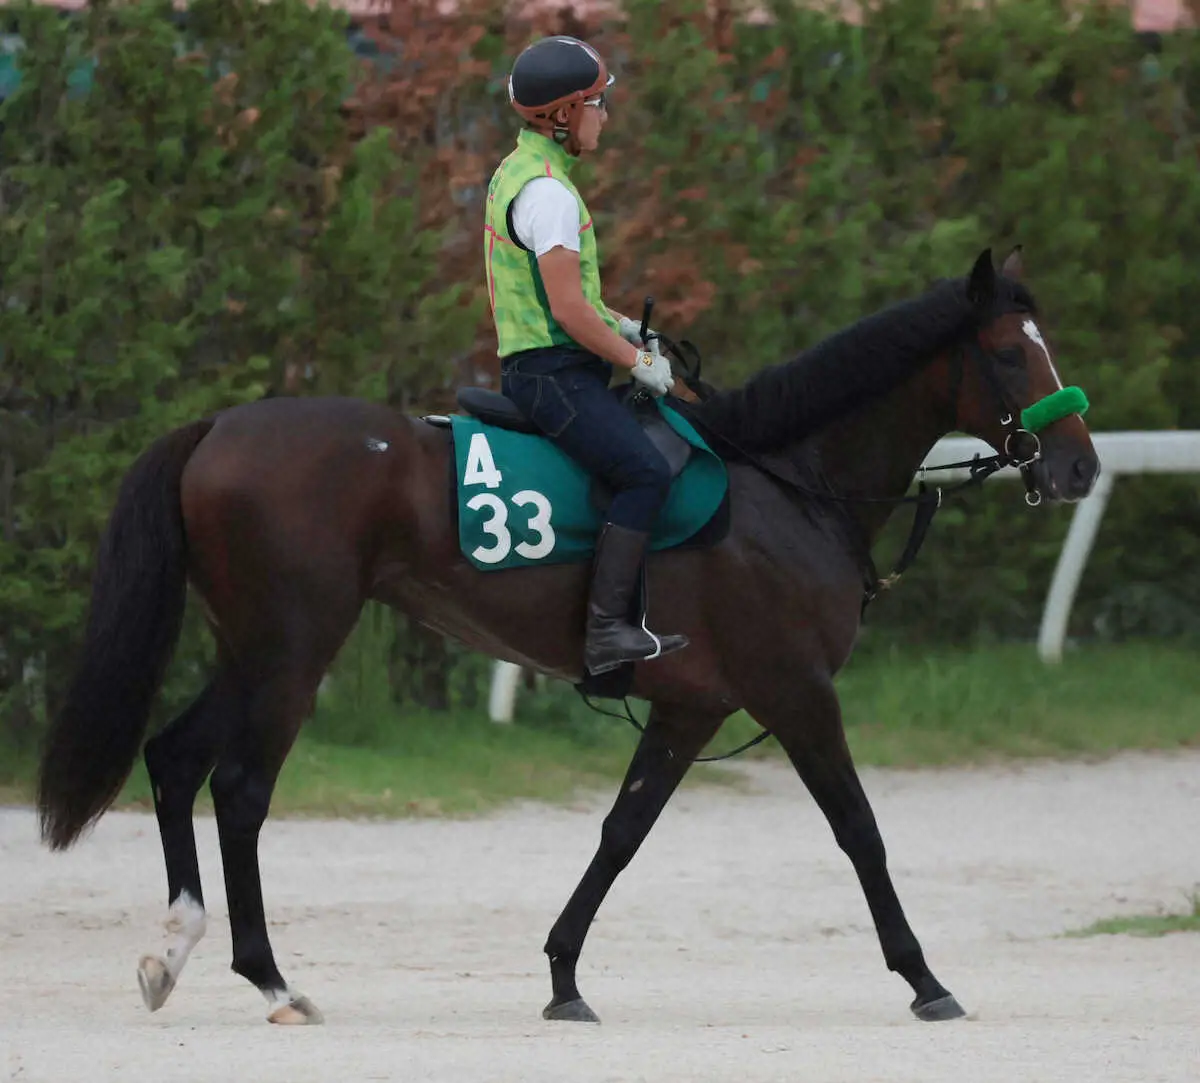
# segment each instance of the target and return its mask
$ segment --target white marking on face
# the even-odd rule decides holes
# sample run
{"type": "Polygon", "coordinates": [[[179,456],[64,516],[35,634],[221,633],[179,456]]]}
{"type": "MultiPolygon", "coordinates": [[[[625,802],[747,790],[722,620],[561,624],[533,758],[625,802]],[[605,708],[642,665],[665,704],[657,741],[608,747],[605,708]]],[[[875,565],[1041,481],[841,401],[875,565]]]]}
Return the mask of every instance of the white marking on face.
{"type": "Polygon", "coordinates": [[[1059,390],[1064,386],[1058,374],[1043,337],[1034,319],[1026,319],[1022,325],[1022,330],[1029,339],[1041,349],[1059,390]]]}
{"type": "Polygon", "coordinates": [[[388,442],[372,437],[368,437],[366,441],[366,446],[370,451],[379,452],[383,452],[387,450],[389,446],[388,442]]]}

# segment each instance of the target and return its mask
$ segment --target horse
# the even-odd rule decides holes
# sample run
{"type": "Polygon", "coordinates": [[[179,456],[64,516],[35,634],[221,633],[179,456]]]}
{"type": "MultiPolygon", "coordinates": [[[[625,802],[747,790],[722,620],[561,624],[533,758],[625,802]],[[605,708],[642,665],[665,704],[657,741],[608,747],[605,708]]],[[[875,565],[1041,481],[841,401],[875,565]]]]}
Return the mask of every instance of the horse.
{"type": "MultiPolygon", "coordinates": [[[[459,548],[448,489],[453,451],[445,427],[370,402],[347,398],[268,398],[188,423],[151,443],[124,476],[99,547],[79,664],[44,742],[37,795],[42,840],[54,851],[68,847],[111,806],[141,750],[150,778],[168,880],[167,943],[139,960],[138,978],[145,1005],[154,1012],[166,1001],[207,924],[193,824],[193,800],[207,778],[218,831],[232,937],[232,969],[262,991],[273,1024],[318,1024],[322,1013],[280,974],[267,933],[257,846],[276,779],[328,668],[368,599],[383,602],[471,648],[566,681],[581,682],[587,567],[578,563],[491,572],[472,567],[459,548]],[[149,711],[178,638],[189,583],[201,600],[217,649],[212,677],[192,704],[147,741],[149,711]]],[[[926,453],[946,432],[963,431],[987,440],[1002,461],[1022,468],[1032,498],[1071,502],[1086,496],[1099,474],[1098,459],[1079,407],[1061,411],[1032,432],[1021,423],[1032,407],[1067,392],[1057,374],[1015,248],[998,272],[988,248],[963,278],[939,280],[920,295],[880,310],[728,391],[705,385],[689,416],[725,448],[729,502],[728,530],[715,544],[653,551],[646,561],[647,598],[663,624],[690,637],[688,649],[634,667],[630,695],[650,703],[649,716],[590,863],[544,942],[553,992],[544,1019],[598,1022],[577,986],[577,965],[591,921],[696,758],[730,715],[742,709],[779,741],[860,880],[887,967],[912,987],[911,1012],[926,1022],[961,1017],[964,1009],[931,971],[892,884],[881,834],[847,747],[833,677],[851,656],[872,575],[870,545],[909,490],[926,453]]]]}

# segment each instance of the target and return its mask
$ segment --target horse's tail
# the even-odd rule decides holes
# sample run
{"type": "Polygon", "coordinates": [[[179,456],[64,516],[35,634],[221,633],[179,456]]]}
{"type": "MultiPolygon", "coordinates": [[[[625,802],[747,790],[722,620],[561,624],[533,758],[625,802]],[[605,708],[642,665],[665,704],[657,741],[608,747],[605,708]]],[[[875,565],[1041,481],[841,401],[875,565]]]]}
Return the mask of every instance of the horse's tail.
{"type": "Polygon", "coordinates": [[[65,849],[112,804],[129,774],[144,737],[152,701],[159,688],[180,634],[186,596],[186,544],[179,489],[184,466],[214,422],[205,418],[162,436],[135,461],[122,483],[97,555],[88,620],[80,661],[63,706],[51,724],[44,747],[39,772],[38,805],[42,839],[53,850],[65,849]]]}

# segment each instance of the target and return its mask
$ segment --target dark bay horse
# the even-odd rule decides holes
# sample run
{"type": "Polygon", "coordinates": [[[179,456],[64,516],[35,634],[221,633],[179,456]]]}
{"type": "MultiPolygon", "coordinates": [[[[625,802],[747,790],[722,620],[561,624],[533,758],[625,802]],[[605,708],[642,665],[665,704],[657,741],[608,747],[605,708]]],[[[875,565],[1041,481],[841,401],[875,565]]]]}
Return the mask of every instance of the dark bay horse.
{"type": "MultiPolygon", "coordinates": [[[[326,670],[368,599],[380,600],[477,650],[566,680],[580,680],[587,568],[578,564],[480,573],[461,556],[448,493],[451,443],[443,428],[358,400],[277,398],[242,406],[167,433],[144,452],[125,478],[100,546],[80,666],[47,738],[40,773],[39,808],[43,838],[54,849],[66,848],[112,803],[143,745],[149,710],[178,637],[188,582],[202,599],[219,649],[216,670],[195,703],[144,744],[169,881],[167,941],[138,966],[143,997],[152,1011],[164,1004],[206,922],[192,818],[198,787],[210,779],[232,928],[233,968],[264,993],[273,1023],[318,1023],[320,1012],[283,979],[267,936],[257,845],[276,779],[326,670]]],[[[1062,390],[1014,251],[997,275],[988,250],[969,274],[865,319],[735,390],[714,393],[693,410],[698,423],[752,455],[729,463],[732,517],[728,535],[715,547],[654,553],[647,568],[652,621],[690,636],[689,649],[637,667],[633,694],[651,702],[649,721],[601,834],[599,848],[547,939],[553,994],[546,1018],[595,1020],[576,987],[576,967],[588,928],[615,879],[630,861],[694,759],[731,713],[744,709],[779,740],[860,878],[886,963],[914,989],[913,1012],[925,1021],[958,1017],[963,1010],[928,967],[889,877],[883,842],[845,741],[833,677],[851,653],[861,615],[869,548],[931,446],[949,431],[972,432],[1014,460],[1013,442],[1034,441],[1023,458],[1031,489],[1049,500],[1076,500],[1089,493],[1100,465],[1079,413],[1051,418],[1034,437],[1021,428],[1022,410],[1062,390]],[[760,468],[769,458],[829,498],[812,498],[760,468]]]]}

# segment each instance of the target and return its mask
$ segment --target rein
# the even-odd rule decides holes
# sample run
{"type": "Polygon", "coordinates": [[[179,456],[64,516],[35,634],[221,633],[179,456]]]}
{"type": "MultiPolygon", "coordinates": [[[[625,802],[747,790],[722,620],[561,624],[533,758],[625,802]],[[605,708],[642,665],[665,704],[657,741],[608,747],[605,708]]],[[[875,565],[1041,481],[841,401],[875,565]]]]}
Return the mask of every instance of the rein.
{"type": "MultiPolygon", "coordinates": [[[[645,734],[645,725],[639,722],[632,712],[627,696],[621,700],[625,715],[614,713],[596,705],[586,692],[579,691],[580,696],[590,709],[605,716],[628,722],[640,733],[645,734]]],[[[718,755],[694,758],[691,763],[711,763],[730,759],[758,745],[772,735],[765,729],[754,737],[728,752],[718,755]]],[[[668,748],[668,755],[673,755],[668,748]]]]}
{"type": "MultiPolygon", "coordinates": [[[[1041,442],[1036,432],[1071,414],[1087,410],[1087,398],[1078,387],[1062,388],[1019,412],[1019,418],[996,374],[994,363],[1000,358],[986,353],[975,336],[957,352],[952,397],[956,409],[967,357],[976,361],[996,401],[1005,433],[1003,452],[933,467],[919,467],[918,493],[893,497],[844,496],[831,492],[812,489],[716,431],[711,434],[751,464],[792,491],[815,500],[841,505],[864,504],[914,505],[914,518],[904,549],[889,575],[879,578],[869,551],[866,556],[868,572],[864,586],[864,608],[883,590],[891,588],[915,561],[944,498],[981,485],[988,477],[1009,466],[1019,469],[1026,487],[1025,502],[1032,507],[1041,503],[1042,497],[1033,478],[1033,465],[1041,459],[1041,442]],[[969,478],[950,486],[928,487],[924,480],[929,473],[968,468],[969,478]]],[[[690,341],[675,342],[658,332],[649,336],[659,340],[667,352],[676,358],[685,372],[683,382],[698,398],[701,367],[700,351],[690,341]]]]}

